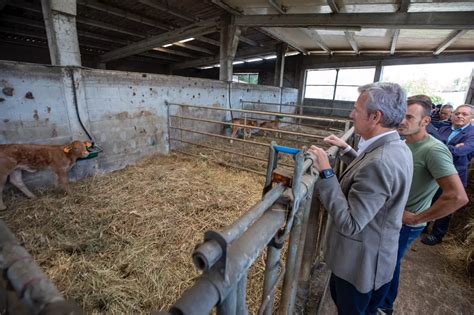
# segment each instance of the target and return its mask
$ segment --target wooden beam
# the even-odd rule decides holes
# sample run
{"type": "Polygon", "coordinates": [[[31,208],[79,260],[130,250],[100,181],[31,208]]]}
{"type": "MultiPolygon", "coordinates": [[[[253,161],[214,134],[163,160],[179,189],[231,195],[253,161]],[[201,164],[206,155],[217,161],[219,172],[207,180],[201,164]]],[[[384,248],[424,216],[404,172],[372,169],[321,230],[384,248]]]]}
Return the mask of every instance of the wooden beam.
{"type": "Polygon", "coordinates": [[[292,47],[296,50],[306,55],[308,54],[308,51],[304,48],[300,47],[297,43],[290,39],[288,39],[282,34],[277,30],[270,28],[262,28],[262,30],[266,33],[270,34],[270,36],[288,44],[288,45],[292,47]]]}
{"type": "Polygon", "coordinates": [[[327,0],[327,2],[333,13],[339,13],[340,11],[340,10],[335,1],[336,0],[327,0]]]}
{"type": "Polygon", "coordinates": [[[347,40],[356,54],[359,54],[359,49],[356,41],[354,37],[354,32],[345,31],[344,33],[347,40]]]}
{"type": "Polygon", "coordinates": [[[260,46],[262,45],[257,42],[253,40],[248,38],[241,35],[240,37],[239,35],[239,39],[240,41],[245,43],[251,46],[258,47],[262,47],[260,46]]]}
{"type": "Polygon", "coordinates": [[[332,51],[327,45],[321,37],[317,32],[316,30],[311,30],[304,28],[301,30],[309,37],[319,46],[327,53],[331,54],[332,52],[332,51]]]}
{"type": "Polygon", "coordinates": [[[183,27],[166,33],[157,35],[118,49],[110,52],[101,56],[101,61],[105,62],[126,57],[132,55],[144,52],[163,45],[164,44],[170,43],[191,37],[212,33],[216,31],[216,19],[211,19],[183,27]]]}
{"type": "Polygon", "coordinates": [[[393,32],[391,42],[390,55],[394,55],[400,31],[400,29],[394,29],[393,32]]]}
{"type": "Polygon", "coordinates": [[[209,37],[200,36],[196,36],[195,38],[200,41],[203,42],[219,47],[220,46],[220,42],[216,40],[208,38],[209,37]]]}
{"type": "Polygon", "coordinates": [[[152,1],[148,0],[138,0],[139,3],[146,5],[158,10],[163,11],[170,14],[185,20],[189,22],[197,22],[199,18],[193,18],[186,15],[174,9],[171,9],[168,7],[152,1]]]}
{"type": "Polygon", "coordinates": [[[283,6],[277,3],[276,0],[268,0],[269,4],[279,13],[281,14],[285,14],[287,10],[285,10],[283,6]]]}
{"type": "Polygon", "coordinates": [[[315,27],[328,26],[345,28],[356,26],[367,28],[409,29],[474,29],[474,23],[472,23],[472,12],[468,11],[463,11],[459,12],[427,12],[405,13],[356,13],[334,14],[297,14],[275,15],[246,15],[236,17],[236,25],[244,27],[315,27]]]}
{"type": "Polygon", "coordinates": [[[434,55],[438,55],[442,52],[467,32],[467,30],[458,30],[453,32],[443,41],[443,42],[433,53],[434,55]]]}
{"type": "Polygon", "coordinates": [[[400,4],[398,12],[408,12],[408,11],[410,4],[410,0],[400,0],[400,4]]]}

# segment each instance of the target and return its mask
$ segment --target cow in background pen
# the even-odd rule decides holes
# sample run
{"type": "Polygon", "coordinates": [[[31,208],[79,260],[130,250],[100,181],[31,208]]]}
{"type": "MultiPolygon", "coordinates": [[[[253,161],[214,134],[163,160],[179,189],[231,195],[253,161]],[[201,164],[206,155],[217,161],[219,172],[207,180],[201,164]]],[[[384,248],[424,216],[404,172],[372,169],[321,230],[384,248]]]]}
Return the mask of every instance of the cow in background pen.
{"type": "MultiPolygon", "coordinates": [[[[250,137],[251,135],[252,127],[257,127],[257,129],[259,124],[258,124],[257,120],[244,118],[236,118],[232,119],[232,131],[231,138],[232,138],[236,137],[237,133],[241,130],[243,129],[243,131],[244,139],[250,137]],[[249,128],[245,127],[242,127],[245,126],[249,126],[249,128]],[[242,125],[242,126],[238,126],[238,125],[242,125]]],[[[234,141],[231,139],[230,141],[231,145],[234,141]]]]}

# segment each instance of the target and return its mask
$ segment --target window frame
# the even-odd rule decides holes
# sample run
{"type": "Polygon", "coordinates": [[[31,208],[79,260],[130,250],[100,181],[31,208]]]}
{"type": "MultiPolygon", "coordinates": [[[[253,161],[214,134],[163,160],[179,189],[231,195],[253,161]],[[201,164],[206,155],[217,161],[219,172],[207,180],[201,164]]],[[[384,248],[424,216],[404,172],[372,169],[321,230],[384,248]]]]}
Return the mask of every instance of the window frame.
{"type": "MultiPolygon", "coordinates": [[[[374,69],[374,78],[372,79],[372,83],[375,82],[375,78],[377,70],[376,71],[376,66],[364,66],[362,67],[341,67],[327,68],[311,69],[307,69],[305,75],[304,98],[307,99],[306,95],[307,87],[311,86],[322,87],[326,87],[328,86],[333,87],[333,94],[331,99],[323,98],[324,100],[337,101],[348,101],[346,100],[340,100],[335,98],[337,91],[337,86],[344,87],[357,87],[361,85],[343,84],[338,85],[339,72],[340,70],[355,69],[374,69]],[[307,81],[308,75],[310,71],[323,71],[325,70],[336,70],[336,75],[334,80],[334,84],[308,84],[307,81]]],[[[313,97],[309,99],[314,99],[313,97]]]]}
{"type": "Polygon", "coordinates": [[[246,82],[243,84],[253,84],[258,85],[259,77],[259,72],[237,72],[232,74],[232,82],[239,83],[244,83],[242,82],[234,81],[234,76],[237,76],[237,80],[240,75],[247,75],[248,81],[250,81],[250,76],[256,76],[257,80],[257,82],[255,83],[246,82]]]}

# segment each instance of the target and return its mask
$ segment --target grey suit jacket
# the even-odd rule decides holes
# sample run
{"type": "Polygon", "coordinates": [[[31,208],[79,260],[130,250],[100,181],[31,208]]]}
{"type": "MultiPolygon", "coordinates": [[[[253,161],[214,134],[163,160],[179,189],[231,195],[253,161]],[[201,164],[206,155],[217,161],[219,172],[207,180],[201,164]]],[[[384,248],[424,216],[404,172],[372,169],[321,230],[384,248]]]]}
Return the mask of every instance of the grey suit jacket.
{"type": "Polygon", "coordinates": [[[339,183],[335,177],[317,180],[316,189],[319,194],[322,203],[329,213],[329,217],[326,234],[325,259],[329,267],[335,275],[347,281],[356,287],[362,294],[378,288],[392,280],[397,257],[399,233],[402,225],[402,216],[407,200],[413,174],[413,166],[412,155],[409,149],[395,132],[384,136],[373,143],[362,153],[358,157],[353,149],[344,155],[346,162],[350,162],[347,169],[342,175],[339,183]]]}

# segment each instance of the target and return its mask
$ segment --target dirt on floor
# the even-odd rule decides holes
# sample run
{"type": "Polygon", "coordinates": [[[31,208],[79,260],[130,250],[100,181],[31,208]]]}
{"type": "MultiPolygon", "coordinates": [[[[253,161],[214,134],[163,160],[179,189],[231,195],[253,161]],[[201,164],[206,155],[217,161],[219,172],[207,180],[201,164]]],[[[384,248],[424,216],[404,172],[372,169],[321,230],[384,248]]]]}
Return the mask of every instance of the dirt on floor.
{"type": "MultiPolygon", "coordinates": [[[[401,270],[401,277],[398,297],[395,306],[395,314],[404,314],[409,315],[428,314],[432,315],[463,314],[467,315],[474,314],[474,287],[470,282],[465,269],[461,264],[454,264],[444,255],[445,247],[441,245],[431,247],[422,244],[419,239],[414,242],[402,261],[401,270]]],[[[329,289],[326,293],[321,306],[319,314],[326,315],[330,315],[337,314],[336,308],[330,296],[329,289]]],[[[316,314],[317,306],[307,313],[310,314],[316,314]]]]}

